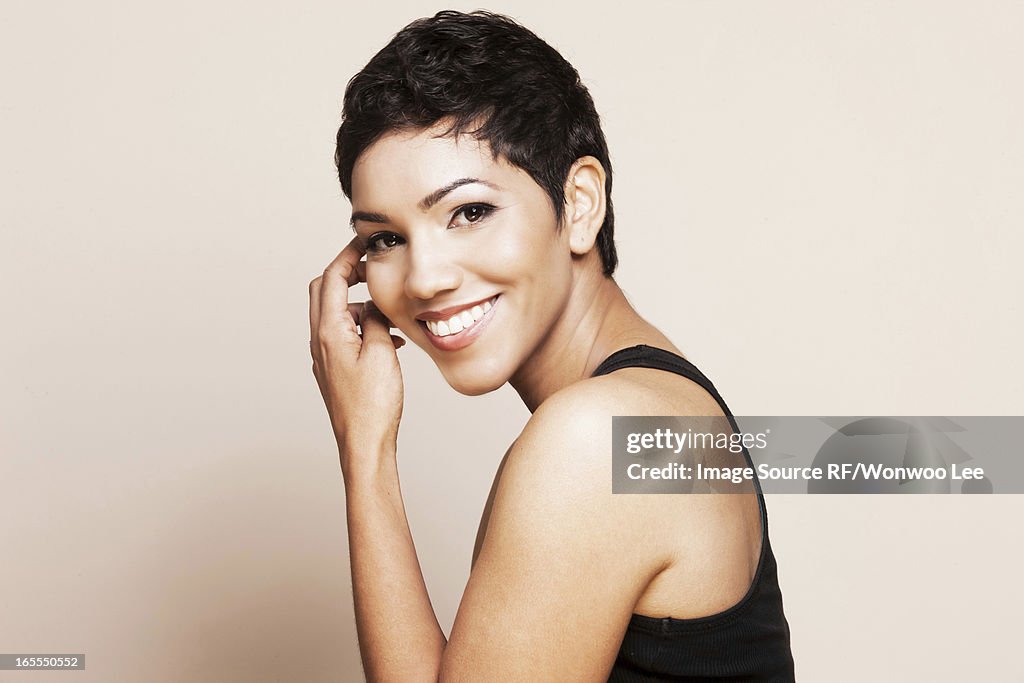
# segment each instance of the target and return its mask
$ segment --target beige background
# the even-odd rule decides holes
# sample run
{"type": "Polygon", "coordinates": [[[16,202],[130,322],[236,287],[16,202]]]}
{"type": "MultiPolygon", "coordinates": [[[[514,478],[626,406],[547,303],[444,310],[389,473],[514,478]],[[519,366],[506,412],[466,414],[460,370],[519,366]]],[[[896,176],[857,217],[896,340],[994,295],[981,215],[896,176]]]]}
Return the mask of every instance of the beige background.
{"type": "MultiPolygon", "coordinates": [[[[0,652],[85,652],[86,672],[0,674],[0,681],[360,681],[347,564],[342,484],[329,424],[308,365],[307,284],[347,241],[347,205],[333,176],[333,141],[344,83],[404,24],[443,6],[417,3],[267,2],[6,2],[0,22],[2,165],[0,427],[0,652]]],[[[1023,7],[1015,2],[629,2],[627,12],[579,3],[507,2],[487,7],[516,16],[555,46],[581,71],[604,118],[614,165],[621,284],[636,305],[713,378],[736,414],[1022,414],[1021,222],[1023,7]]],[[[800,681],[1020,681],[1021,554],[1015,522],[1024,510],[1022,497],[768,497],[772,531],[800,681]]],[[[426,578],[442,625],[449,629],[468,572],[473,535],[497,460],[528,417],[511,388],[473,399],[454,393],[418,348],[401,350],[408,392],[399,450],[404,493],[426,578]]]]}

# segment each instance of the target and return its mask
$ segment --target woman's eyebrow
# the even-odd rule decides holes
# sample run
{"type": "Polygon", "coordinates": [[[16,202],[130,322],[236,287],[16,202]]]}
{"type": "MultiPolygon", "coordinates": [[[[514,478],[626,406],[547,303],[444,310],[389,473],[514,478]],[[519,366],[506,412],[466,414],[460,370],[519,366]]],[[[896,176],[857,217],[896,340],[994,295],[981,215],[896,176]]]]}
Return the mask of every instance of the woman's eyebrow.
{"type": "Polygon", "coordinates": [[[468,177],[455,180],[424,197],[419,203],[419,207],[424,211],[428,210],[449,193],[461,186],[475,183],[482,184],[500,192],[502,188],[488,181],[481,179],[468,177]]]}
{"type": "MultiPolygon", "coordinates": [[[[500,186],[483,179],[467,177],[455,180],[432,192],[422,199],[418,205],[422,211],[426,211],[435,205],[445,196],[459,187],[470,184],[481,184],[497,191],[503,191],[500,186]]],[[[356,221],[361,221],[386,224],[391,222],[387,216],[381,213],[376,212],[354,211],[351,216],[350,225],[354,231],[356,221]]]]}
{"type": "Polygon", "coordinates": [[[385,224],[390,223],[390,219],[384,214],[373,212],[356,211],[352,213],[350,220],[350,225],[353,231],[355,231],[355,222],[360,221],[385,224]]]}

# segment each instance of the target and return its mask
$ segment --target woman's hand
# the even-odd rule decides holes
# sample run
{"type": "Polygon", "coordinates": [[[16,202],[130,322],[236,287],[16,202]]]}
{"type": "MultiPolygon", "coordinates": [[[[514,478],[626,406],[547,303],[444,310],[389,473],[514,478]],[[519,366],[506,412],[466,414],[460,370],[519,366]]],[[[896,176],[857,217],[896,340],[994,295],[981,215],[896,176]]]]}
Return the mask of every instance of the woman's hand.
{"type": "Polygon", "coordinates": [[[404,398],[403,381],[396,351],[406,340],[390,334],[391,324],[371,301],[348,303],[349,287],[365,280],[365,262],[360,261],[364,251],[360,238],[353,238],[318,278],[310,282],[310,348],[313,361],[312,368],[330,417],[339,449],[343,473],[347,480],[352,471],[373,470],[382,457],[394,457],[404,398]]]}

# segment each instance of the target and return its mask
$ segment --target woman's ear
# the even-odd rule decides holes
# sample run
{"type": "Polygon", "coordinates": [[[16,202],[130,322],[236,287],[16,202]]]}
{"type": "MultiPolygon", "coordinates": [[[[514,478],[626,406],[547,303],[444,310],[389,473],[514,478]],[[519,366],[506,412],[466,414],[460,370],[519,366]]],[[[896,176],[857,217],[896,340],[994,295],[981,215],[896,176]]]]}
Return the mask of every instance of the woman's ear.
{"type": "Polygon", "coordinates": [[[583,255],[593,248],[598,234],[603,224],[606,210],[606,198],[605,189],[606,175],[602,163],[593,156],[585,156],[576,160],[570,169],[565,189],[566,202],[565,228],[568,233],[570,250],[575,254],[583,255]]]}

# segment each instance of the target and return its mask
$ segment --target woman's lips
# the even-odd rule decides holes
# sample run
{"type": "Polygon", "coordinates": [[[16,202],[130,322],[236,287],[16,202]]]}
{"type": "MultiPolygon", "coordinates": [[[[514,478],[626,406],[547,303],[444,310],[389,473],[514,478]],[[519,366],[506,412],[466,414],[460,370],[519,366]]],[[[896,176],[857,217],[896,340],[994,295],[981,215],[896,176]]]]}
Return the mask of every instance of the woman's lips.
{"type": "Polygon", "coordinates": [[[490,309],[485,312],[483,316],[469,327],[457,333],[444,336],[439,336],[430,331],[426,323],[421,320],[417,321],[431,343],[437,348],[448,351],[453,351],[461,349],[472,343],[480,336],[491,320],[500,300],[500,293],[492,301],[490,309]]]}

